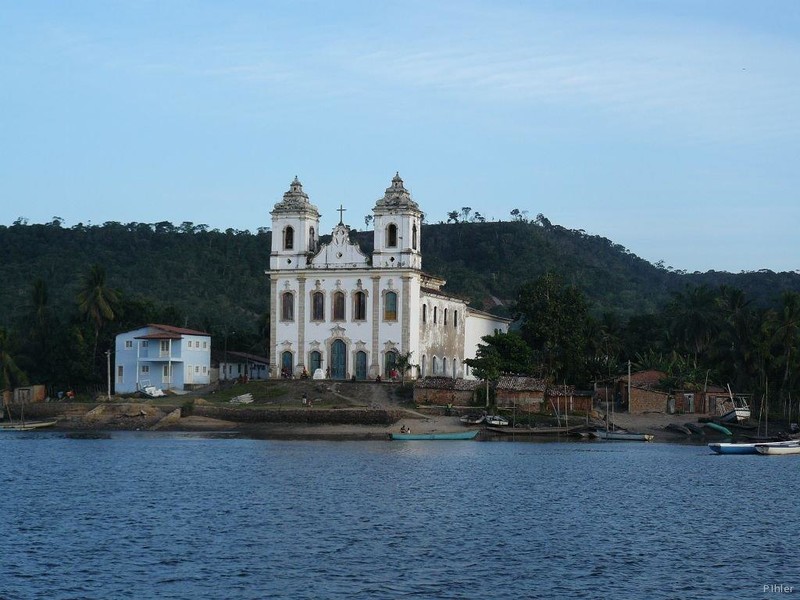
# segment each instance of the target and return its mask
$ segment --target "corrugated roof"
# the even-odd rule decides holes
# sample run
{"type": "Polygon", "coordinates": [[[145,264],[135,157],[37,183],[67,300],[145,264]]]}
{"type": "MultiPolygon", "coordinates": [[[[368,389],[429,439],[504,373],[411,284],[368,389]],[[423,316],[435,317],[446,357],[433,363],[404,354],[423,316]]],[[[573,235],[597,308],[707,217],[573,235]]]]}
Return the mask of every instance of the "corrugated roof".
{"type": "Polygon", "coordinates": [[[495,388],[498,390],[531,391],[545,391],[547,387],[546,382],[542,379],[530,377],[505,375],[500,377],[495,388]]]}
{"type": "Polygon", "coordinates": [[[209,336],[210,334],[203,332],[195,330],[185,328],[181,328],[168,325],[158,324],[149,324],[146,326],[156,328],[162,330],[166,332],[175,333],[183,335],[190,335],[209,336]]]}
{"type": "Polygon", "coordinates": [[[432,389],[462,391],[470,391],[474,390],[480,386],[482,382],[478,380],[456,379],[445,377],[424,377],[426,378],[416,380],[415,387],[422,389],[432,389]]]}

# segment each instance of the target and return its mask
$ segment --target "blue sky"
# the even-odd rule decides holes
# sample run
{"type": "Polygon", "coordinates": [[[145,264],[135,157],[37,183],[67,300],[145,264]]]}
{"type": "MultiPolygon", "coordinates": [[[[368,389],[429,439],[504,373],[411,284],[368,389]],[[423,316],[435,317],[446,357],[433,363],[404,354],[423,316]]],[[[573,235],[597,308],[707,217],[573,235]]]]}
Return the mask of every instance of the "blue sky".
{"type": "Polygon", "coordinates": [[[647,260],[687,271],[798,270],[800,263],[800,2],[792,0],[535,1],[257,1],[119,0],[60,2],[0,0],[0,225],[24,217],[33,223],[61,216],[68,227],[77,223],[190,221],[216,228],[254,229],[271,224],[269,213],[296,174],[323,215],[323,233],[339,220],[335,208],[344,204],[346,221],[357,229],[398,170],[430,222],[446,220],[447,212],[467,206],[491,220],[508,220],[514,208],[570,228],[607,237],[647,260]]]}

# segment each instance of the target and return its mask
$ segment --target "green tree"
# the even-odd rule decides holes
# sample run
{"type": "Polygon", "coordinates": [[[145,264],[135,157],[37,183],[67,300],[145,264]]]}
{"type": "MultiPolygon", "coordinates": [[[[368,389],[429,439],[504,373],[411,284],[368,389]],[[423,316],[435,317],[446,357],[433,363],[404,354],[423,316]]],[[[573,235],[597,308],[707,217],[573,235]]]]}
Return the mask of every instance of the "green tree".
{"type": "MultiPolygon", "coordinates": [[[[488,344],[479,344],[476,353],[476,358],[472,359],[467,359],[464,361],[473,371],[474,375],[485,382],[485,391],[486,405],[488,408],[490,401],[489,389],[491,381],[497,381],[501,373],[502,360],[498,348],[494,345],[488,344]]],[[[481,338],[486,342],[488,336],[481,338]]]]}
{"type": "Polygon", "coordinates": [[[91,266],[89,271],[83,277],[78,294],[78,305],[80,313],[92,324],[94,331],[94,339],[92,355],[92,370],[94,370],[97,356],[97,348],[100,331],[106,324],[115,320],[119,304],[119,292],[107,286],[105,270],[97,264],[91,266]]]}
{"type": "Polygon", "coordinates": [[[405,376],[408,371],[412,369],[413,365],[411,358],[413,351],[409,351],[403,354],[398,354],[396,360],[396,368],[400,371],[401,377],[401,385],[404,385],[405,376]]]}
{"type": "Polygon", "coordinates": [[[554,273],[549,272],[534,281],[523,285],[520,289],[514,309],[515,317],[522,320],[521,335],[534,352],[534,359],[540,364],[540,376],[553,381],[578,381],[583,373],[582,365],[586,350],[585,334],[587,329],[588,306],[582,292],[573,286],[567,285],[554,273]]]}
{"type": "Polygon", "coordinates": [[[721,329],[717,300],[716,294],[708,286],[703,285],[691,288],[684,293],[679,292],[674,294],[672,300],[667,309],[670,320],[670,331],[681,350],[693,356],[694,366],[698,368],[698,356],[709,349],[712,341],[721,329]]]}

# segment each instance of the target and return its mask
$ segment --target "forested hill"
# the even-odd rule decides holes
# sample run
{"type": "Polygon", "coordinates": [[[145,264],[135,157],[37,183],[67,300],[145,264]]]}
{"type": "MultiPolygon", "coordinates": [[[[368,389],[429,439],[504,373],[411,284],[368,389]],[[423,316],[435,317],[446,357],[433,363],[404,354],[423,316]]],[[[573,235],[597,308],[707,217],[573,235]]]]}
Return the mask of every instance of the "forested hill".
{"type": "MultiPolygon", "coordinates": [[[[139,223],[64,227],[57,221],[47,224],[0,226],[0,325],[9,326],[30,314],[34,281],[45,282],[50,304],[62,317],[75,310],[80,283],[92,264],[104,267],[108,286],[118,289],[128,304],[126,322],[152,317],[214,332],[245,331],[255,332],[268,309],[268,280],[264,273],[269,264],[270,232],[220,231],[187,222],[180,225],[139,223]]],[[[625,317],[659,310],[674,291],[681,291],[688,285],[725,285],[738,288],[759,304],[772,304],[783,290],[800,291],[800,274],[764,272],[735,274],[716,272],[685,274],[658,268],[609,240],[554,225],[517,221],[484,223],[466,222],[423,226],[421,235],[424,271],[447,278],[447,292],[470,299],[472,306],[506,314],[520,286],[551,269],[584,291],[594,313],[613,312],[625,317]]],[[[366,251],[372,250],[372,231],[352,233],[366,251]]]]}

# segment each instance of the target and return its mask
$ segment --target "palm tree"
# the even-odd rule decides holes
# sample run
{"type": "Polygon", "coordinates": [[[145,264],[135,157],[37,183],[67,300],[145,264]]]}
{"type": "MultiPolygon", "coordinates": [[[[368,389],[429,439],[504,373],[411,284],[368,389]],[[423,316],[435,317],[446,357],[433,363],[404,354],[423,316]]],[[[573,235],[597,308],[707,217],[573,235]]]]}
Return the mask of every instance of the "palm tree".
{"type": "Polygon", "coordinates": [[[790,373],[792,369],[792,349],[797,347],[800,336],[800,293],[787,291],[782,294],[780,306],[776,316],[775,339],[781,351],[784,370],[780,394],[781,403],[785,402],[790,386],[790,373]]]}
{"type": "Polygon", "coordinates": [[[77,297],[80,311],[92,324],[94,328],[94,341],[92,357],[93,370],[95,365],[98,341],[100,331],[106,323],[113,321],[116,317],[120,300],[118,292],[107,286],[105,271],[100,265],[92,265],[88,273],[82,278],[80,290],[77,297]]]}
{"type": "Polygon", "coordinates": [[[672,319],[671,328],[673,334],[683,349],[692,354],[695,369],[698,365],[698,355],[707,350],[712,340],[720,329],[719,316],[717,309],[716,297],[713,291],[705,285],[687,289],[686,294],[680,293],[675,294],[669,308],[669,312],[672,319]]]}
{"type": "Polygon", "coordinates": [[[404,385],[404,380],[406,372],[412,369],[413,365],[411,361],[411,356],[414,352],[410,351],[403,354],[398,354],[396,360],[396,365],[401,375],[401,385],[404,385]]]}
{"type": "Polygon", "coordinates": [[[10,334],[5,328],[0,327],[0,392],[7,389],[9,390],[26,383],[26,375],[17,365],[13,356],[13,345],[10,334]]]}

